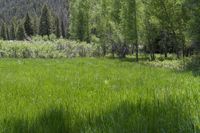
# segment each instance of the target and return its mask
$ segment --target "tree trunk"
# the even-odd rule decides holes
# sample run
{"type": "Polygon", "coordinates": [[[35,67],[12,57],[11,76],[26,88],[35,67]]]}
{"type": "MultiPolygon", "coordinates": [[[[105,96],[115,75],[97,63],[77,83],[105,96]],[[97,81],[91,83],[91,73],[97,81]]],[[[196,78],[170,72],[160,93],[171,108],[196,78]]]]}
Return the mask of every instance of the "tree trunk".
{"type": "Polygon", "coordinates": [[[139,59],[139,50],[137,42],[136,43],[136,60],[138,63],[139,59]]]}
{"type": "Polygon", "coordinates": [[[168,56],[168,51],[166,45],[165,46],[164,53],[166,59],[168,56]]]}
{"type": "Polygon", "coordinates": [[[134,9],[135,21],[134,19],[135,25],[134,24],[135,28],[135,37],[136,41],[135,39],[136,51],[136,60],[138,63],[139,59],[139,54],[138,56],[139,52],[138,40],[138,36],[137,25],[137,10],[136,6],[137,8],[136,4],[136,0],[134,0],[135,4],[133,5],[135,5],[134,9]]]}

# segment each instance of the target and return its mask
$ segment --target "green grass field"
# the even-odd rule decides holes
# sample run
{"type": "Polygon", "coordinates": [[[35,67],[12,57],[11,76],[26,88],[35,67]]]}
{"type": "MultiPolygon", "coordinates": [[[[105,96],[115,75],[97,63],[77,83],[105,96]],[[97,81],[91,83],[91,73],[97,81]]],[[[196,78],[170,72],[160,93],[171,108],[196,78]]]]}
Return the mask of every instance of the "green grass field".
{"type": "Polygon", "coordinates": [[[200,133],[200,77],[194,77],[191,72],[186,73],[174,72],[166,69],[151,67],[129,62],[109,59],[78,58],[74,59],[11,59],[0,59],[0,133],[200,133]]]}

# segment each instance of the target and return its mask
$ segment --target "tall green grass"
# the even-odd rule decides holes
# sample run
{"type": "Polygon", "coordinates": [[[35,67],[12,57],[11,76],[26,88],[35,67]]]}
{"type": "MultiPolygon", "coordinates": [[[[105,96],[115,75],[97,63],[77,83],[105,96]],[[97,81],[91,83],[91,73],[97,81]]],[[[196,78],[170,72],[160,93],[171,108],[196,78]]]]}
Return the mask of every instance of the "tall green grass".
{"type": "Polygon", "coordinates": [[[0,132],[3,133],[91,133],[200,133],[200,78],[192,76],[192,73],[177,73],[169,70],[150,67],[128,62],[115,60],[87,58],[81,59],[78,58],[74,59],[50,59],[46,60],[40,59],[0,59],[0,132]]]}

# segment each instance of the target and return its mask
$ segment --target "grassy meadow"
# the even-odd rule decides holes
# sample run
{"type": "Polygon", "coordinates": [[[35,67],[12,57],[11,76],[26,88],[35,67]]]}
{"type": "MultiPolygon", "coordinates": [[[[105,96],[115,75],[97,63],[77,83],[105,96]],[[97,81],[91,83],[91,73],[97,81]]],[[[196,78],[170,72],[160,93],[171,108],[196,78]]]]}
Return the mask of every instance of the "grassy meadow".
{"type": "Polygon", "coordinates": [[[200,76],[193,76],[192,72],[187,72],[183,73],[165,69],[152,67],[125,61],[107,59],[85,58],[77,58],[73,59],[0,59],[0,133],[200,133],[200,76]]]}

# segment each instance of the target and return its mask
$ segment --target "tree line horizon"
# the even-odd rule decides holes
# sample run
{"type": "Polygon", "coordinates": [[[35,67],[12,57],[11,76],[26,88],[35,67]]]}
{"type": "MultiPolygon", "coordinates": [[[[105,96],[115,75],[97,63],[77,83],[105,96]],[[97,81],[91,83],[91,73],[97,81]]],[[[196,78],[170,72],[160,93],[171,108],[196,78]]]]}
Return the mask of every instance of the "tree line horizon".
{"type": "Polygon", "coordinates": [[[5,22],[1,24],[1,32],[0,37],[4,40],[24,40],[36,35],[47,36],[54,35],[58,38],[63,38],[82,41],[99,44],[99,46],[104,56],[109,53],[116,54],[120,57],[124,58],[128,54],[136,54],[136,58],[138,61],[139,51],[142,51],[149,54],[152,60],[156,59],[154,54],[158,53],[162,54],[167,58],[169,53],[176,54],[178,58],[193,55],[200,52],[200,2],[193,0],[151,0],[147,1],[141,0],[96,0],[98,1],[90,0],[71,0],[69,4],[67,28],[64,23],[61,17],[59,17],[49,8],[47,4],[44,4],[41,15],[37,20],[33,20],[29,12],[22,20],[14,20],[9,24],[5,22]]]}

